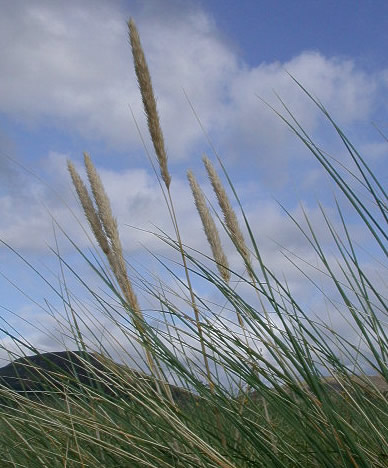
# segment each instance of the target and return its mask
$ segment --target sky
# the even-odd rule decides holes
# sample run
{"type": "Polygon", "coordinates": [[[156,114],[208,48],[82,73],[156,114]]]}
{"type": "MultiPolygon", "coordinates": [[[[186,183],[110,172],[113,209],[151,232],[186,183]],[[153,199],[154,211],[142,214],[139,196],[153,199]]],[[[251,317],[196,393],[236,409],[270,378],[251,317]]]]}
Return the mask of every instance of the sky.
{"type": "MultiPolygon", "coordinates": [[[[241,198],[265,259],[277,273],[286,275],[290,284],[312,310],[321,310],[322,303],[282,255],[278,244],[312,262],[316,260],[300,234],[279,205],[279,201],[296,217],[302,216],[301,201],[314,225],[319,227],[323,242],[329,242],[317,201],[336,219],[333,203],[334,186],[317,162],[266,103],[280,110],[278,94],[305,128],[324,149],[348,167],[346,152],[321,114],[291,78],[290,74],[317,96],[383,181],[387,181],[387,144],[373,125],[388,133],[388,61],[386,52],[388,41],[388,3],[383,0],[338,1],[196,0],[90,0],[61,2],[54,0],[0,0],[0,186],[0,239],[8,245],[0,246],[0,328],[18,333],[40,349],[50,351],[66,346],[46,304],[62,314],[61,301],[49,284],[60,285],[60,264],[51,249],[58,250],[87,283],[99,289],[102,285],[65,236],[53,228],[53,218],[84,253],[92,246],[84,231],[89,230],[76,199],[65,164],[70,158],[83,176],[82,153],[88,151],[100,173],[117,219],[127,260],[136,269],[145,265],[165,277],[158,264],[152,261],[147,250],[174,259],[174,254],[154,237],[142,231],[160,229],[172,234],[172,227],[160,189],[147,157],[136,124],[151,149],[132,62],[126,23],[131,16],[137,24],[153,80],[172,176],[172,192],[184,242],[203,252],[209,252],[185,175],[188,168],[192,168],[210,200],[214,200],[200,159],[204,152],[214,159],[213,147],[220,154],[241,198]],[[46,280],[42,279],[26,264],[27,260],[46,280]]],[[[350,210],[347,219],[358,241],[373,255],[376,251],[350,210]]],[[[240,268],[239,259],[226,235],[221,236],[233,267],[240,268]]],[[[67,271],[68,280],[82,302],[91,300],[67,271]]],[[[6,348],[14,348],[14,343],[3,332],[0,358],[7,360],[6,348]]],[[[334,315],[335,326],[347,334],[345,320],[334,315]]],[[[381,272],[376,266],[373,274],[380,279],[381,272]]]]}

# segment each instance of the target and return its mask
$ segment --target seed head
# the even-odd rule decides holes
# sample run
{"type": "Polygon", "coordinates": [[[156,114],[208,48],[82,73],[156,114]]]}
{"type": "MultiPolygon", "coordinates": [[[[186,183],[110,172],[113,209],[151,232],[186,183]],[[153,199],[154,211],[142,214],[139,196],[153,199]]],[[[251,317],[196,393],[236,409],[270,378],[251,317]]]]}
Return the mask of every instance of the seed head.
{"type": "Polygon", "coordinates": [[[150,74],[136,26],[131,18],[128,23],[129,31],[129,35],[137,78],[147,119],[148,127],[159,164],[162,178],[168,190],[171,181],[171,177],[168,170],[167,159],[167,155],[165,149],[163,134],[161,129],[159,117],[150,74]]]}
{"type": "Polygon", "coordinates": [[[238,250],[241,254],[248,267],[251,264],[249,251],[247,246],[236,216],[222,183],[215,169],[205,154],[203,160],[205,166],[211,183],[219,204],[224,216],[225,223],[230,233],[233,242],[238,250]]]}
{"type": "Polygon", "coordinates": [[[193,173],[189,169],[187,175],[193,195],[195,203],[203,225],[204,230],[212,251],[215,262],[216,261],[218,269],[225,282],[229,282],[230,278],[230,273],[227,258],[223,250],[217,228],[206,203],[205,197],[193,173]]]}

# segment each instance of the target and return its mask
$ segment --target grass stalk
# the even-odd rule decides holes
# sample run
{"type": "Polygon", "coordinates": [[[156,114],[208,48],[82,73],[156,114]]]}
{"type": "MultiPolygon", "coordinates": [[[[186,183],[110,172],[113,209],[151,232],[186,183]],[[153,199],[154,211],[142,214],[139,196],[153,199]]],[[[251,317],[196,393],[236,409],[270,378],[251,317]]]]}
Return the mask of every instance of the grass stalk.
{"type": "MultiPolygon", "coordinates": [[[[128,23],[130,41],[135,69],[141,95],[151,138],[159,164],[161,176],[166,188],[168,197],[169,209],[172,217],[172,221],[179,245],[188,288],[198,330],[203,358],[208,382],[212,391],[214,391],[214,386],[204,342],[199,311],[197,306],[185,257],[180,232],[170,189],[171,177],[168,169],[167,154],[165,149],[163,133],[161,127],[154,94],[151,77],[140,40],[136,25],[132,18],[128,23]]],[[[220,433],[223,434],[219,421],[218,415],[216,415],[220,433]]],[[[226,442],[222,434],[223,441],[223,445],[226,446],[226,442]]]]}

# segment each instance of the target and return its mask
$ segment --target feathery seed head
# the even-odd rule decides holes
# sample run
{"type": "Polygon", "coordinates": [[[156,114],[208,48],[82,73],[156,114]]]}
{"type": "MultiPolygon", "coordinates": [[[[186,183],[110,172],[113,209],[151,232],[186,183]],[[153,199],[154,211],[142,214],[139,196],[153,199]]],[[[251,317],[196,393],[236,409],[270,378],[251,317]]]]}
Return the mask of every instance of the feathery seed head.
{"type": "Polygon", "coordinates": [[[162,132],[150,74],[136,26],[132,18],[128,22],[130,42],[134,61],[135,70],[147,119],[148,126],[151,137],[158,160],[163,181],[168,189],[171,181],[171,177],[168,170],[167,159],[167,155],[165,149],[163,133],[162,132]]]}
{"type": "Polygon", "coordinates": [[[90,225],[94,235],[98,243],[105,254],[108,255],[110,249],[104,232],[99,218],[92,201],[89,195],[88,191],[86,187],[71,161],[69,159],[67,162],[69,172],[71,176],[73,184],[75,188],[83,209],[86,217],[90,225]]]}
{"type": "Polygon", "coordinates": [[[97,212],[90,197],[86,187],[71,161],[68,161],[68,167],[71,177],[84,211],[97,241],[107,258],[117,281],[124,296],[133,311],[140,317],[142,316],[136,295],[129,280],[123,256],[121,243],[118,232],[117,223],[112,214],[110,203],[100,178],[88,154],[84,152],[84,159],[88,177],[97,207],[97,212]]]}
{"type": "Polygon", "coordinates": [[[98,210],[99,217],[106,233],[112,244],[113,251],[121,251],[121,246],[120,241],[118,238],[118,233],[117,222],[113,216],[109,199],[106,193],[100,177],[89,155],[85,151],[84,158],[85,166],[92,191],[98,210]]]}
{"type": "Polygon", "coordinates": [[[136,295],[129,280],[123,254],[122,246],[118,229],[117,222],[113,215],[109,199],[106,193],[100,177],[89,155],[85,151],[84,156],[84,161],[92,191],[98,210],[98,215],[106,234],[107,238],[110,242],[110,249],[107,255],[108,260],[111,266],[113,272],[126,300],[137,315],[142,316],[136,295]]]}
{"type": "Polygon", "coordinates": [[[225,223],[230,233],[233,242],[241,254],[247,266],[251,264],[249,251],[247,246],[236,216],[222,183],[214,167],[205,154],[203,160],[205,166],[211,183],[219,204],[224,216],[225,223]]]}
{"type": "Polygon", "coordinates": [[[195,203],[203,225],[204,230],[212,251],[214,259],[217,263],[217,267],[221,275],[225,282],[229,282],[230,278],[230,273],[227,258],[223,250],[217,228],[206,203],[205,197],[193,173],[189,169],[187,175],[193,195],[195,203]]]}
{"type": "MultiPolygon", "coordinates": [[[[84,159],[88,177],[92,191],[98,210],[96,210],[85,185],[70,160],[67,162],[69,172],[86,216],[97,240],[107,258],[124,298],[134,314],[132,318],[135,328],[139,331],[141,335],[144,335],[144,328],[143,324],[144,318],[130,280],[128,276],[123,254],[116,221],[113,217],[109,201],[100,178],[88,154],[84,152],[84,159]]],[[[157,372],[154,360],[150,353],[146,348],[146,358],[152,372],[157,372]]]]}

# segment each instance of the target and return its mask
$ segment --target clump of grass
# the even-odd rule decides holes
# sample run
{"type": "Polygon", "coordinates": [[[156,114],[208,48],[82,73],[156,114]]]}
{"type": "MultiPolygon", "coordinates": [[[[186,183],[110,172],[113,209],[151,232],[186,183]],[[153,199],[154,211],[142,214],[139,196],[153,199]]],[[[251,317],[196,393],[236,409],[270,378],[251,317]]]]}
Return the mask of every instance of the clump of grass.
{"type": "MultiPolygon", "coordinates": [[[[91,360],[85,359],[91,385],[57,369],[43,379],[51,400],[34,399],[0,386],[0,414],[3,436],[0,442],[2,466],[55,467],[101,466],[112,467],[277,467],[388,467],[387,435],[388,343],[385,324],[387,313],[386,294],[379,289],[360,260],[340,205],[336,201],[341,233],[322,208],[322,221],[328,229],[338,256],[334,266],[306,215],[306,228],[290,215],[319,260],[319,267],[338,293],[349,324],[359,335],[355,344],[323,322],[319,323],[306,312],[284,280],[279,279],[265,262],[243,208],[241,213],[248,233],[249,249],[227,192],[209,159],[204,157],[205,167],[218,200],[223,218],[222,224],[246,266],[246,275],[233,271],[222,248],[216,225],[207,206],[205,197],[192,172],[188,172],[189,183],[214,257],[215,269],[182,242],[171,193],[172,182],[149,71],[135,24],[131,19],[129,29],[136,72],[152,139],[176,236],[158,235],[181,256],[186,283],[180,280],[179,272],[166,266],[166,271],[179,281],[184,291],[170,290],[162,283],[142,278],[143,291],[150,298],[159,302],[162,320],[154,326],[148,322],[129,276],[117,224],[98,173],[87,153],[84,159],[92,196],[71,162],[68,169],[83,210],[98,244],[108,261],[110,272],[100,262],[91,260],[73,244],[117,300],[113,305],[83,283],[105,316],[122,334],[122,340],[107,332],[104,340],[124,353],[134,340],[146,356],[149,374],[137,374],[103,356],[104,371],[97,371],[91,360]],[[196,295],[192,286],[192,277],[220,296],[229,310],[236,313],[237,322],[216,312],[215,305],[196,295]],[[254,299],[249,299],[231,286],[232,278],[252,290],[254,299]],[[121,315],[120,303],[132,318],[121,315]],[[364,374],[367,366],[374,377],[364,374]],[[103,391],[108,385],[112,392],[103,391]]],[[[382,184],[323,106],[301,87],[332,125],[360,173],[343,176],[338,166],[316,145],[284,105],[286,115],[278,114],[329,174],[365,226],[385,260],[387,255],[386,242],[387,196],[382,184]],[[371,210],[356,193],[360,186],[375,204],[371,210]]],[[[62,293],[64,306],[72,309],[68,325],[75,343],[86,349],[87,335],[93,335],[82,314],[71,303],[70,292],[62,293]]],[[[231,180],[225,172],[232,192],[241,206],[231,180]]],[[[76,275],[58,253],[61,263],[76,275]]],[[[39,352],[30,344],[30,352],[39,352]]],[[[102,349],[103,339],[96,339],[102,349]]]]}

